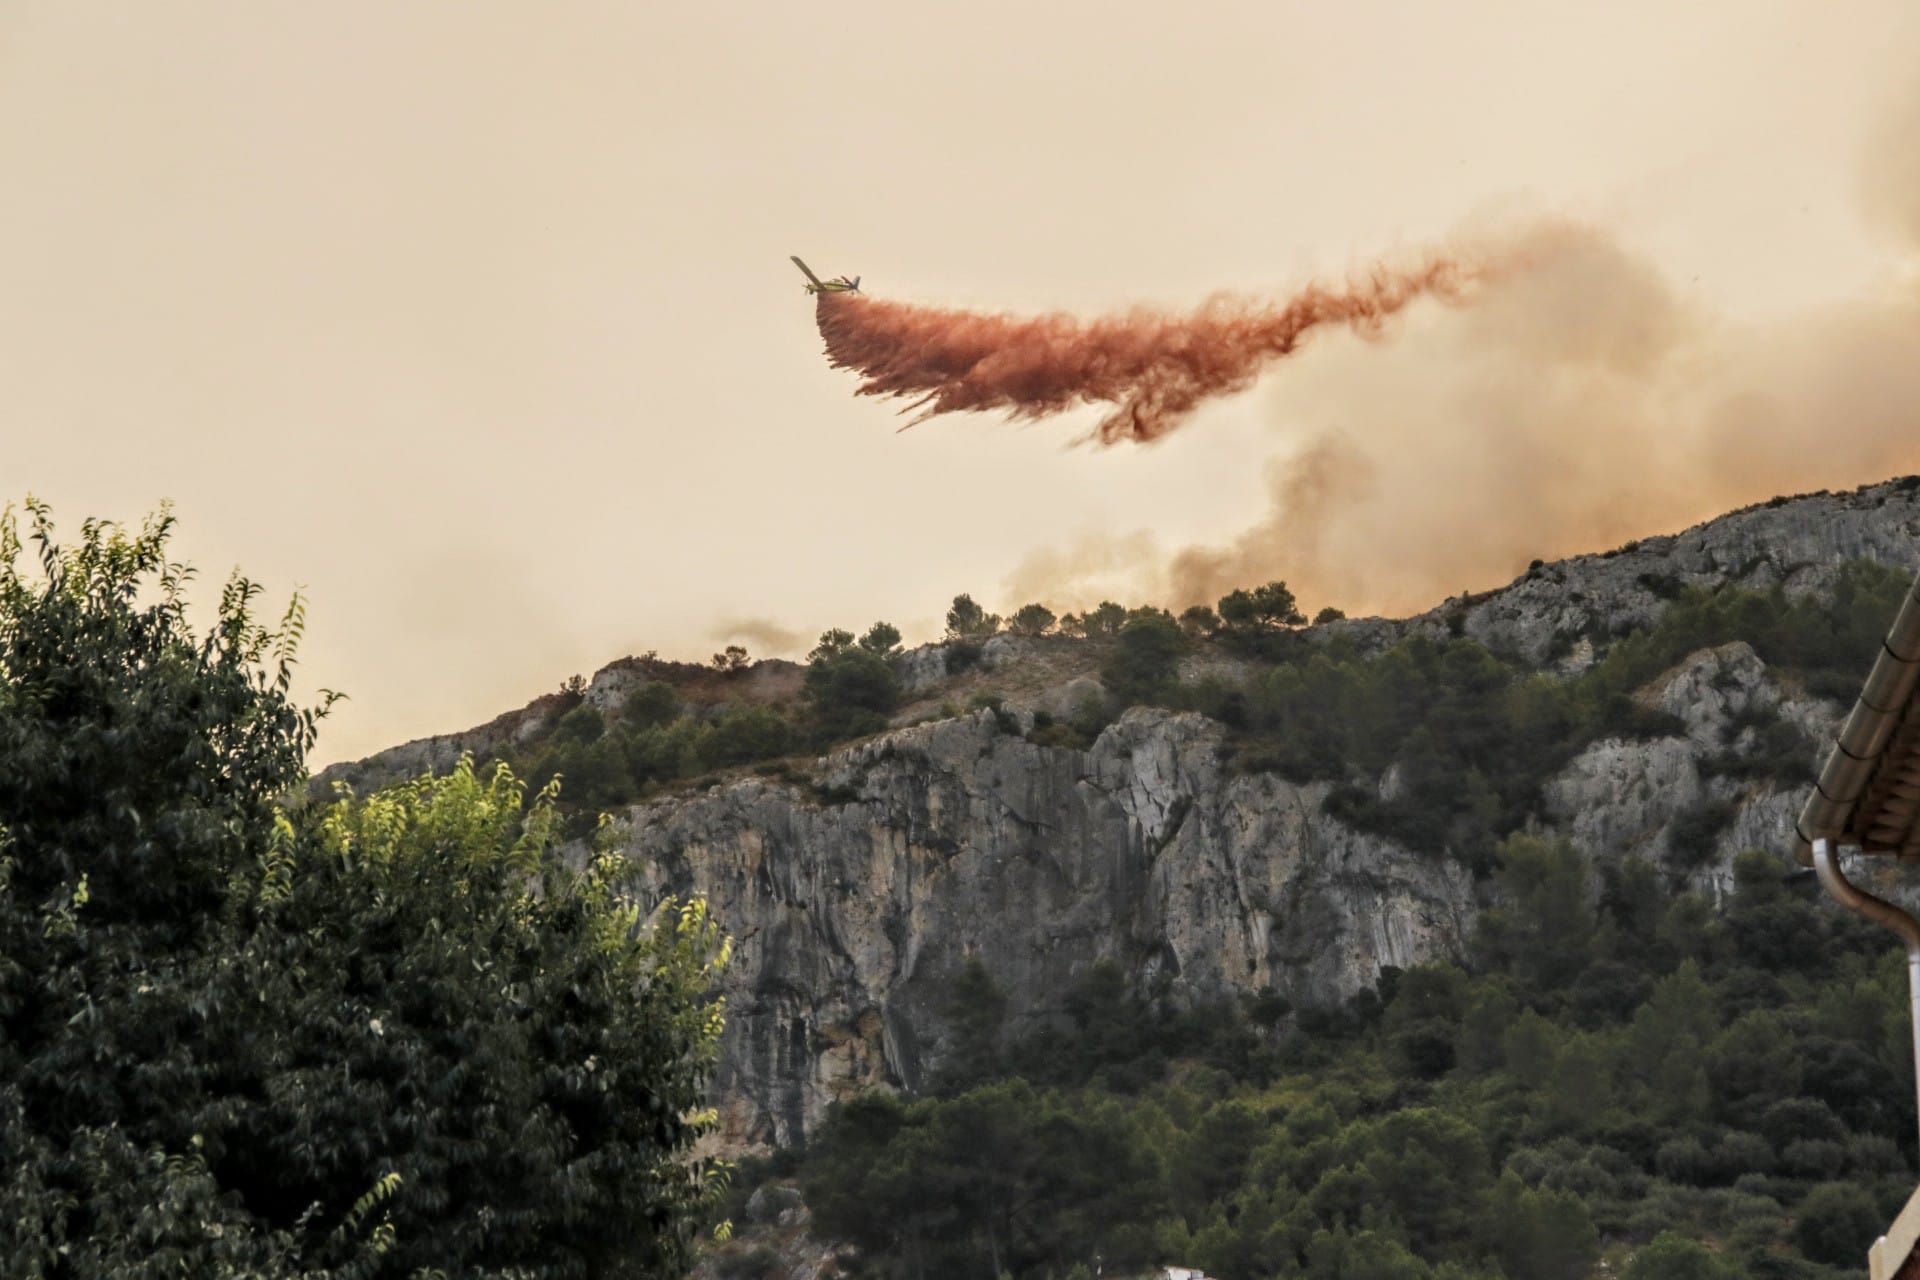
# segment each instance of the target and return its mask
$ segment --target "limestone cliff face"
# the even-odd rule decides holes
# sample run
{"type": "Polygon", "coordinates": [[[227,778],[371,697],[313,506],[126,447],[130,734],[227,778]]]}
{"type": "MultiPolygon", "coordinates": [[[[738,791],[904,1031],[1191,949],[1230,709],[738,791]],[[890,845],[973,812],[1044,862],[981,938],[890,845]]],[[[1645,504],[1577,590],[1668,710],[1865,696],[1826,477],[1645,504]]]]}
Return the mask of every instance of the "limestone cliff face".
{"type": "MultiPolygon", "coordinates": [[[[719,1088],[731,1148],[792,1144],[806,1135],[834,1100],[866,1086],[917,1087],[947,1049],[943,1004],[965,962],[977,957],[1007,997],[1012,1031],[1058,1012],[1062,998],[1095,963],[1113,961],[1136,986],[1194,1002],[1274,990],[1301,1004],[1335,1001],[1373,984],[1382,969],[1458,954],[1477,915],[1476,886],[1463,867],[1350,828],[1321,811],[1327,784],[1295,785],[1273,775],[1234,775],[1222,766],[1222,728],[1201,716],[1135,708],[1108,728],[1086,752],[1034,745],[1019,734],[1025,714],[984,711],[895,731],[824,759],[812,787],[750,779],[631,809],[624,844],[645,898],[700,893],[738,940],[719,1088]]],[[[1806,728],[1810,759],[1842,710],[1785,691],[1745,643],[1697,653],[1641,696],[1679,715],[1684,731],[1655,740],[1600,740],[1572,761],[1545,787],[1543,822],[1594,858],[1647,858],[1715,895],[1728,887],[1731,857],[1748,848],[1785,848],[1799,792],[1713,774],[1709,761],[1740,746],[1737,713],[1754,704],[1806,728]],[[1686,818],[1707,801],[1721,801],[1725,817],[1707,849],[1675,847],[1686,818]]]]}
{"type": "Polygon", "coordinates": [[[701,893],[738,940],[721,1085],[732,1142],[789,1143],[803,1136],[834,1098],[865,1085],[916,1086],[943,1050],[942,1004],[966,960],[976,956],[1007,995],[1014,1027],[1057,1010],[1061,996],[1098,961],[1111,960],[1142,985],[1162,979],[1184,999],[1212,999],[1269,987],[1302,1000],[1333,1000],[1372,982],[1383,965],[1405,965],[1454,950],[1473,914],[1473,884],[1463,869],[1345,828],[1319,812],[1324,786],[1296,787],[1274,776],[1230,777],[1220,761],[1221,728],[1203,717],[1135,708],[1106,730],[1087,752],[1030,744],[991,710],[893,732],[826,759],[816,793],[754,779],[631,810],[627,848],[649,895],[701,893]]]}

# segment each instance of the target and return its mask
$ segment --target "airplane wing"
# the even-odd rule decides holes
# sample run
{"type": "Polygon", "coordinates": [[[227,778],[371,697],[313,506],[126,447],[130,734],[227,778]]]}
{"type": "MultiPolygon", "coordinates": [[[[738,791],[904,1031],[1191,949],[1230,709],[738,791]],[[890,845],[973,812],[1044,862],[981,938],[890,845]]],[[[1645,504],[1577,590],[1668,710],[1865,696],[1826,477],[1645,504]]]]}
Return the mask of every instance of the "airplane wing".
{"type": "Polygon", "coordinates": [[[822,286],[822,282],[797,255],[790,255],[791,260],[804,274],[814,287],[822,286]]]}

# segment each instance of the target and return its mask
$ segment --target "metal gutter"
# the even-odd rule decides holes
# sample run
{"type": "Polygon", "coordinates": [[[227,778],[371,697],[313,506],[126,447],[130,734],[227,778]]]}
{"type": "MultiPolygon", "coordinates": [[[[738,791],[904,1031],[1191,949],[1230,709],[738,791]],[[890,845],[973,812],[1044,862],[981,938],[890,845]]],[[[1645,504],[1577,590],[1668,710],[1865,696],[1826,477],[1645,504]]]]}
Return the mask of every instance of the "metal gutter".
{"type": "Polygon", "coordinates": [[[1798,819],[1795,855],[1802,865],[1815,866],[1813,842],[1823,839],[1859,848],[1865,853],[1920,858],[1920,833],[1915,832],[1915,817],[1920,814],[1920,715],[1913,712],[1914,694],[1920,687],[1920,578],[1904,600],[1859,697],[1798,819]]]}

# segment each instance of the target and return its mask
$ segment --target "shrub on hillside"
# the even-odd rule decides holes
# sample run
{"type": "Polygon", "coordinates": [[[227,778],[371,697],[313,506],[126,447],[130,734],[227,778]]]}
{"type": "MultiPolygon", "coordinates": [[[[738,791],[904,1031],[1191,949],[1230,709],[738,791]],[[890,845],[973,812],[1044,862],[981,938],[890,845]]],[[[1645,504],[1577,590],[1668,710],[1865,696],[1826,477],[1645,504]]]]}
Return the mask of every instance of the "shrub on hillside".
{"type": "Polygon", "coordinates": [[[1188,646],[1187,636],[1173,619],[1165,613],[1144,612],[1125,623],[1119,633],[1117,647],[1101,666],[1101,680],[1105,687],[1125,704],[1157,700],[1167,692],[1176,677],[1179,659],[1188,646]]]}
{"type": "Polygon", "coordinates": [[[1256,588],[1235,590],[1218,601],[1218,613],[1228,630],[1249,631],[1303,625],[1306,621],[1291,590],[1284,582],[1274,581],[1256,588]]]}
{"type": "Polygon", "coordinates": [[[1859,1187],[1841,1184],[1828,1184],[1816,1188],[1806,1199],[1796,1217],[1793,1235],[1801,1250],[1809,1259],[1835,1266],[1857,1266],[1865,1260],[1867,1250],[1882,1230],[1881,1216],[1870,1197],[1859,1187]]]}
{"type": "Polygon", "coordinates": [[[860,638],[858,642],[861,648],[882,657],[888,657],[897,652],[903,638],[898,628],[884,621],[876,621],[860,638]]]}
{"type": "Polygon", "coordinates": [[[1667,1231],[1636,1252],[1625,1273],[1625,1280],[1729,1280],[1733,1273],[1713,1254],[1696,1242],[1667,1231]]]}
{"type": "Polygon", "coordinates": [[[855,643],[850,633],[830,630],[811,654],[804,678],[804,694],[807,700],[811,730],[816,740],[823,743],[876,731],[885,727],[887,714],[899,703],[899,686],[891,665],[881,653],[855,643]]]}
{"type": "Polygon", "coordinates": [[[1055,626],[1057,619],[1052,610],[1039,603],[1030,603],[1017,610],[1008,621],[1009,629],[1019,635],[1033,637],[1046,634],[1055,626]]]}
{"type": "Polygon", "coordinates": [[[1001,620],[997,615],[990,614],[966,593],[955,597],[946,615],[946,637],[951,640],[981,641],[998,632],[1001,620]]]}

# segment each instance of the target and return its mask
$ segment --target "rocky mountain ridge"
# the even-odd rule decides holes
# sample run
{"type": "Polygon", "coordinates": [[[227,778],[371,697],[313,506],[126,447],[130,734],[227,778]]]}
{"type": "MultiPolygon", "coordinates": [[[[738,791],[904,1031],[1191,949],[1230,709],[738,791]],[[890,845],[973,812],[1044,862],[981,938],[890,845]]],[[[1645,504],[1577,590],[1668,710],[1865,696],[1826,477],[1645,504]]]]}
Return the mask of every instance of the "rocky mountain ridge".
{"type": "MultiPolygon", "coordinates": [[[[924,646],[897,659],[903,683],[920,697],[898,727],[821,757],[804,777],[738,776],[634,805],[620,815],[620,839],[644,896],[703,894],[737,942],[720,1087],[728,1146],[746,1150],[801,1141],[836,1099],[867,1086],[914,1087],[926,1081],[950,1045],[944,1006],[964,965],[978,960],[1006,997],[1013,1032],[1056,1017],[1063,995],[1098,963],[1113,962],[1136,989],[1191,1003],[1275,992],[1297,1005],[1337,1001],[1373,984],[1383,968],[1457,954],[1482,905],[1467,869],[1340,821],[1323,808],[1331,786],[1232,769],[1222,726],[1200,715],[1136,706],[1109,723],[1084,750],[1028,740],[1039,718],[1100,692],[1071,642],[998,637],[986,644],[977,671],[956,682],[941,646],[924,646]],[[937,702],[973,685],[1003,692],[996,707],[959,712],[937,702]]],[[[1920,564],[1920,477],[1847,492],[1783,499],[1609,553],[1538,565],[1503,590],[1455,599],[1410,620],[1355,619],[1313,629],[1379,649],[1411,634],[1468,638],[1536,668],[1577,672],[1617,633],[1651,624],[1685,587],[1729,584],[1802,593],[1826,589],[1849,560],[1920,564]]],[[[1845,710],[1780,679],[1748,644],[1735,641],[1691,654],[1635,695],[1681,726],[1664,737],[1596,740],[1545,783],[1537,822],[1595,859],[1651,858],[1710,893],[1724,887],[1729,859],[1742,848],[1784,849],[1801,791],[1714,767],[1714,758],[1741,749],[1757,711],[1797,727],[1815,755],[1845,710]],[[1710,803],[1722,810],[1708,849],[1685,848],[1687,815],[1710,803]]],[[[448,764],[460,753],[539,732],[557,707],[540,703],[469,733],[416,742],[332,774],[362,780],[448,764]]],[[[598,673],[584,695],[610,706],[661,669],[633,659],[598,673]]],[[[792,682],[792,669],[765,665],[752,680],[792,682]]],[[[1373,782],[1384,796],[1397,785],[1392,770],[1373,782]]],[[[1204,653],[1189,663],[1232,663],[1204,653]]]]}
{"type": "MultiPolygon", "coordinates": [[[[1644,538],[1613,550],[1535,564],[1506,587],[1454,597],[1410,619],[1350,618],[1308,629],[1317,638],[1347,637],[1382,649],[1410,634],[1469,635],[1496,652],[1537,664],[1581,665],[1582,641],[1653,622],[1671,599],[1686,587],[1728,584],[1801,593],[1830,585],[1842,564],[1854,558],[1909,565],[1920,542],[1920,476],[1909,475],[1843,493],[1818,492],[1775,499],[1705,521],[1680,532],[1644,538]]],[[[430,770],[445,770],[465,752],[485,756],[506,745],[536,737],[568,707],[567,699],[551,693],[472,728],[409,741],[362,759],[336,763],[323,770],[316,781],[371,786],[430,770]]],[[[618,659],[597,671],[584,687],[587,700],[604,708],[615,706],[628,689],[651,678],[686,683],[711,682],[709,668],[647,656],[618,659]]],[[[755,663],[726,696],[771,699],[798,689],[798,664],[773,658],[755,663]]],[[[935,641],[907,651],[897,661],[904,685],[911,691],[930,692],[947,683],[947,644],[935,641]]],[[[981,665],[990,670],[1018,664],[1035,646],[1019,637],[1003,634],[987,642],[981,665]]]]}

